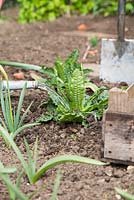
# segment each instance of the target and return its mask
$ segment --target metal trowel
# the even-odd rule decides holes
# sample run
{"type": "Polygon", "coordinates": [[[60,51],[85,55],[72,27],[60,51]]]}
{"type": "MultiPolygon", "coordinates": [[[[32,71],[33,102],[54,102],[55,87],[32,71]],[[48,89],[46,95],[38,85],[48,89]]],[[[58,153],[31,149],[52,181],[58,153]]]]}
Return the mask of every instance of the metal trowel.
{"type": "Polygon", "coordinates": [[[118,0],[118,19],[117,28],[118,38],[116,39],[102,39],[101,57],[100,72],[100,78],[106,81],[112,82],[115,83],[125,82],[129,84],[134,83],[134,39],[125,39],[125,14],[126,0],[118,0]]]}

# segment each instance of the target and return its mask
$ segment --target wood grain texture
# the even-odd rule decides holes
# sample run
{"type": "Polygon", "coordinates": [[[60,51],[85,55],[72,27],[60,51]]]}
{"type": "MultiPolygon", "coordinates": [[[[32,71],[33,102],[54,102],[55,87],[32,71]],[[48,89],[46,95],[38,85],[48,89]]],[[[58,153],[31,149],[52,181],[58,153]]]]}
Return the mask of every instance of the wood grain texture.
{"type": "Polygon", "coordinates": [[[104,144],[104,157],[106,158],[125,161],[130,162],[134,162],[134,116],[132,115],[128,115],[130,116],[124,114],[112,113],[105,113],[105,121],[103,122],[103,126],[104,144]]]}
{"type": "Polygon", "coordinates": [[[105,119],[106,119],[103,125],[104,137],[104,157],[106,158],[118,160],[122,160],[130,162],[134,162],[134,116],[132,115],[119,114],[119,116],[118,117],[118,113],[106,113],[105,119]]]}
{"type": "Polygon", "coordinates": [[[112,88],[109,93],[109,97],[108,110],[112,112],[134,114],[134,85],[132,85],[126,90],[125,91],[118,88],[112,88]]]}
{"type": "Polygon", "coordinates": [[[103,118],[103,125],[102,129],[104,145],[104,158],[116,163],[128,163],[134,165],[134,85],[132,85],[125,91],[123,91],[117,88],[113,88],[110,92],[108,108],[106,112],[104,113],[103,118]]]}

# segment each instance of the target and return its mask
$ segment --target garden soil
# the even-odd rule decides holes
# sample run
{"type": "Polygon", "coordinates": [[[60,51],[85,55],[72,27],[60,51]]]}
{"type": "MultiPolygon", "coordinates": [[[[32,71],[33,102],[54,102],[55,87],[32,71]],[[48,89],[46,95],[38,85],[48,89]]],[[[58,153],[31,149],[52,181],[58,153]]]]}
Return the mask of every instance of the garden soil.
{"type": "MultiPolygon", "coordinates": [[[[3,15],[7,16],[8,20],[0,23],[0,60],[15,61],[48,66],[52,67],[56,58],[58,56],[64,59],[75,49],[80,49],[80,56],[79,61],[82,62],[82,58],[85,52],[90,39],[92,35],[100,37],[106,36],[111,37],[111,35],[116,36],[116,17],[98,17],[88,16],[84,17],[76,16],[60,18],[53,22],[38,22],[31,24],[20,24],[16,22],[16,20],[18,13],[17,9],[11,9],[9,10],[3,11],[3,15]],[[81,24],[85,24],[89,28],[85,31],[79,31],[77,27],[81,24]]],[[[70,164],[64,164],[46,172],[35,185],[30,185],[26,177],[22,178],[21,190],[27,195],[37,191],[32,199],[35,200],[47,200],[51,199],[54,183],[58,170],[60,169],[62,176],[58,193],[58,200],[110,200],[121,199],[115,192],[114,187],[120,187],[130,192],[134,193],[134,169],[127,166],[111,164],[111,165],[103,167],[79,164],[70,164]]],[[[42,165],[45,161],[58,155],[69,154],[73,154],[101,160],[103,156],[102,125],[101,121],[96,122],[93,118],[89,118],[89,128],[82,127],[80,124],[69,123],[71,124],[60,124],[53,122],[45,123],[43,124],[24,131],[17,137],[16,141],[21,151],[25,154],[26,150],[24,145],[23,138],[25,136],[32,149],[37,136],[39,141],[38,150],[38,159],[37,168],[42,165]]],[[[29,90],[26,94],[22,112],[24,112],[27,106],[33,101],[34,101],[25,122],[33,122],[45,112],[45,109],[40,106],[43,101],[47,100],[48,97],[46,92],[38,90],[29,90]]],[[[0,137],[0,159],[4,164],[6,166],[17,166],[19,174],[21,167],[20,163],[13,151],[6,146],[0,137]]],[[[89,50],[84,63],[100,63],[100,39],[99,43],[96,47],[89,50]]],[[[126,17],[126,34],[128,38],[134,38],[134,16],[126,17]]],[[[3,183],[0,180],[0,200],[7,200],[9,199],[7,191],[3,183]]],[[[17,106],[19,98],[20,92],[12,91],[12,98],[13,106],[17,106]]],[[[13,68],[5,67],[10,79],[14,79],[13,74],[22,70],[20,70],[13,68]]],[[[32,80],[31,74],[34,71],[24,71],[25,79],[32,80]]],[[[98,86],[103,84],[98,77],[90,77],[98,86]]],[[[10,179],[14,180],[18,175],[12,175],[10,179]]],[[[112,87],[112,84],[107,84],[108,88],[112,87]]]]}

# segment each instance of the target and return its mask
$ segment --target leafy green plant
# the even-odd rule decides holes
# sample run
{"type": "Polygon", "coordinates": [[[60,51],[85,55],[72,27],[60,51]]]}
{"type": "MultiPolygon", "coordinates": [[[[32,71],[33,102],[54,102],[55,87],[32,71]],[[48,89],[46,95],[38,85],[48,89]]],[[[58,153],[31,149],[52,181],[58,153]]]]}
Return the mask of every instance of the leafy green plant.
{"type": "MultiPolygon", "coordinates": [[[[51,86],[56,86],[57,82],[57,76],[61,79],[62,79],[61,83],[65,80],[67,75],[70,75],[73,70],[74,72],[74,69],[81,69],[81,64],[79,64],[77,60],[78,60],[79,52],[78,50],[74,50],[68,58],[67,58],[64,63],[61,59],[57,59],[53,68],[48,67],[44,66],[40,66],[31,64],[20,63],[18,62],[0,61],[0,64],[3,66],[9,66],[25,70],[33,70],[39,72],[43,74],[48,75],[49,79],[49,80],[43,78],[37,77],[38,78],[34,77],[37,79],[41,82],[46,83],[51,86]],[[60,65],[62,65],[62,68],[65,68],[65,74],[62,74],[60,65]],[[71,71],[69,71],[70,69],[71,71]],[[55,82],[56,80],[56,84],[55,82]]],[[[83,69],[83,73],[86,74],[87,74],[93,71],[90,69],[83,69]]]]}
{"type": "Polygon", "coordinates": [[[24,171],[28,178],[30,183],[34,183],[48,170],[56,166],[67,162],[71,162],[87,164],[98,165],[107,165],[107,164],[100,161],[95,160],[79,156],[71,155],[66,155],[58,156],[49,160],[44,164],[37,170],[36,171],[37,153],[37,139],[34,146],[34,151],[33,156],[30,150],[29,146],[26,140],[25,139],[25,143],[28,159],[28,161],[26,161],[23,155],[19,149],[10,135],[5,128],[0,125],[0,133],[3,138],[6,139],[6,140],[12,148],[16,154],[22,165],[24,171]]]}
{"type": "Polygon", "coordinates": [[[12,107],[12,106],[9,87],[8,81],[8,77],[6,73],[2,67],[0,65],[0,70],[1,72],[4,76],[7,81],[7,85],[4,92],[2,84],[2,82],[0,82],[0,98],[1,106],[3,117],[5,119],[0,118],[0,123],[9,131],[11,136],[13,139],[23,130],[27,128],[29,128],[36,125],[39,125],[39,123],[32,123],[24,124],[23,126],[24,121],[26,116],[29,111],[32,104],[33,103],[31,103],[21,117],[21,111],[25,95],[26,89],[26,83],[24,86],[21,92],[21,94],[19,100],[18,106],[16,112],[12,107]]]}
{"type": "Polygon", "coordinates": [[[58,91],[56,91],[47,86],[46,87],[49,95],[52,101],[52,103],[49,102],[48,107],[48,116],[42,116],[44,117],[39,120],[44,121],[47,119],[51,119],[51,116],[54,121],[67,122],[85,122],[87,116],[92,114],[93,115],[97,118],[98,118],[99,120],[107,106],[107,93],[104,92],[104,88],[100,88],[96,91],[90,96],[85,93],[85,88],[83,75],[81,71],[77,69],[72,74],[72,76],[68,84],[66,84],[65,88],[58,88],[58,91]]]}
{"type": "Polygon", "coordinates": [[[51,78],[52,84],[56,87],[52,88],[46,84],[46,88],[50,97],[51,101],[48,102],[48,115],[43,116],[38,120],[41,121],[46,121],[51,120],[63,122],[80,122],[85,123],[86,119],[90,114],[94,115],[96,119],[100,119],[103,113],[107,106],[108,96],[108,94],[103,87],[99,88],[96,85],[89,81],[89,80],[85,75],[88,71],[83,69],[81,64],[77,63],[78,57],[78,51],[74,51],[68,58],[65,62],[60,61],[62,60],[57,60],[53,68],[54,74],[53,72],[51,78]],[[90,88],[93,92],[90,96],[86,92],[86,88],[90,88]]]}
{"type": "Polygon", "coordinates": [[[51,21],[55,19],[68,11],[68,7],[65,3],[64,0],[50,0],[52,1],[44,0],[37,1],[33,0],[18,0],[18,1],[20,4],[20,10],[19,21],[23,23],[27,22],[31,22],[39,20],[47,20],[51,21]]]}
{"type": "Polygon", "coordinates": [[[123,199],[128,200],[134,200],[134,195],[132,195],[118,188],[115,188],[116,191],[123,199]]]}
{"type": "MultiPolygon", "coordinates": [[[[46,0],[42,0],[38,1],[32,0],[17,0],[20,4],[20,10],[19,21],[23,23],[28,22],[32,22],[38,20],[53,20],[60,16],[65,14],[66,13],[76,13],[84,15],[91,13],[95,15],[101,14],[105,16],[114,15],[117,13],[118,5],[117,6],[118,2],[117,0],[95,0],[97,1],[91,0],[69,0],[71,1],[63,0],[50,0],[52,1],[46,0]]],[[[133,14],[134,12],[134,7],[133,2],[132,2],[128,0],[126,6],[126,13],[133,14]]]]}
{"type": "Polygon", "coordinates": [[[95,36],[91,38],[90,41],[91,47],[96,47],[97,46],[99,41],[97,36],[95,36]]]}
{"type": "MultiPolygon", "coordinates": [[[[84,0],[86,1],[80,0],[71,0],[71,11],[74,12],[80,13],[84,15],[91,13],[95,15],[99,15],[101,14],[105,16],[109,16],[114,15],[117,13],[118,7],[118,1],[116,0],[99,0],[93,1],[95,0],[84,0]]],[[[134,12],[134,7],[133,2],[132,2],[128,0],[126,3],[126,13],[133,14],[134,12]]]]}
{"type": "Polygon", "coordinates": [[[38,120],[40,122],[50,121],[51,120],[63,122],[80,122],[85,123],[88,116],[90,114],[94,115],[96,119],[100,119],[102,115],[104,110],[107,108],[108,94],[103,87],[99,88],[94,84],[90,80],[90,79],[85,75],[93,70],[83,69],[81,64],[78,63],[78,58],[79,54],[78,50],[74,50],[71,54],[65,61],[60,60],[62,59],[57,59],[53,68],[43,67],[33,65],[29,65],[20,63],[8,62],[0,61],[0,64],[18,67],[29,70],[29,69],[33,69],[49,76],[48,80],[36,77],[38,81],[45,83],[45,87],[47,90],[51,100],[46,103],[48,110],[49,111],[38,120]],[[86,92],[86,88],[90,88],[93,92],[90,96],[86,92]]]}
{"type": "Polygon", "coordinates": [[[15,183],[14,185],[10,179],[9,175],[10,173],[14,173],[17,169],[15,168],[11,168],[3,167],[5,166],[1,163],[3,162],[0,162],[0,179],[2,179],[2,180],[5,184],[8,190],[10,199],[12,200],[16,200],[17,196],[20,200],[28,200],[28,198],[19,190],[19,186],[21,175],[20,173],[20,177],[19,175],[16,183],[16,185],[15,183]]]}

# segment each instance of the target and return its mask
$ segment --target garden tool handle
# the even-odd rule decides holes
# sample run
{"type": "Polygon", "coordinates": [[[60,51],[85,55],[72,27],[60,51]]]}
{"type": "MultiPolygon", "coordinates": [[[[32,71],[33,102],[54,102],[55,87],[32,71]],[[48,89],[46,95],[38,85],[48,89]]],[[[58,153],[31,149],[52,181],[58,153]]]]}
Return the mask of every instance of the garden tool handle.
{"type": "Polygon", "coordinates": [[[118,37],[118,41],[122,42],[123,40],[124,42],[125,34],[125,14],[126,8],[125,10],[126,4],[126,0],[118,0],[118,21],[117,25],[118,37]]]}
{"type": "MultiPolygon", "coordinates": [[[[29,89],[34,89],[38,88],[38,82],[36,81],[14,81],[10,80],[8,81],[9,89],[12,90],[18,90],[23,88],[26,83],[26,88],[29,89]]],[[[2,85],[3,89],[7,89],[8,85],[7,87],[7,81],[3,80],[2,83],[2,85]]]]}

